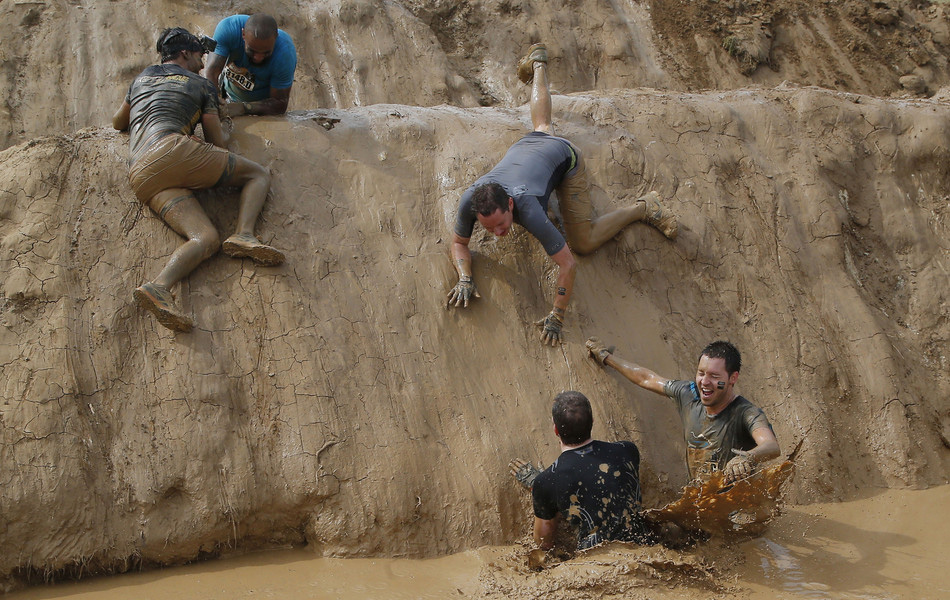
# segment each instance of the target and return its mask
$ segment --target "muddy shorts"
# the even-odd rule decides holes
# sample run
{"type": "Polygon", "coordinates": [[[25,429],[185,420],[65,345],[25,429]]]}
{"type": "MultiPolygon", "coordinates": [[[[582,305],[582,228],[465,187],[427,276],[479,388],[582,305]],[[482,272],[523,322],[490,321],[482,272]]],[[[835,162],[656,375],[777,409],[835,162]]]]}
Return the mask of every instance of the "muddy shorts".
{"type": "Polygon", "coordinates": [[[168,134],[149,147],[130,167],[129,181],[136,197],[163,218],[172,207],[182,200],[193,197],[191,190],[211,188],[226,181],[235,170],[236,158],[226,150],[192,137],[179,134],[168,134]]]}
{"type": "Polygon", "coordinates": [[[561,215],[565,225],[572,225],[586,222],[591,220],[591,204],[589,192],[589,185],[586,175],[586,166],[577,150],[571,145],[571,149],[574,159],[574,164],[572,169],[568,171],[560,185],[556,188],[561,215]]]}

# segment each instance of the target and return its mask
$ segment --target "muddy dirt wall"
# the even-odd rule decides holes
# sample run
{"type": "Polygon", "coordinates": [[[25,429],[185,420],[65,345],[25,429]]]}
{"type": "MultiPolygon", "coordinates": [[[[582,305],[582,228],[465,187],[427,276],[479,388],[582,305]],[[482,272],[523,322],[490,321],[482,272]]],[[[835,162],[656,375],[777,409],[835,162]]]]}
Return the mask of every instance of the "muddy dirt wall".
{"type": "MultiPolygon", "coordinates": [[[[319,552],[337,555],[423,556],[518,539],[528,527],[527,499],[504,469],[514,455],[549,463],[558,453],[548,419],[551,396],[563,389],[581,389],[594,400],[597,438],[632,439],[642,447],[647,504],[658,502],[686,481],[682,443],[673,406],[603,371],[583,355],[585,337],[596,334],[618,345],[618,352],[671,377],[691,378],[699,348],[712,338],[731,338],[745,354],[739,391],[767,410],[783,449],[799,466],[789,499],[802,502],[843,497],[865,486],[923,486],[946,482],[950,431],[948,347],[948,105],[928,100],[890,100],[787,84],[776,89],[702,93],[623,90],[555,96],[556,127],[585,151],[599,212],[655,188],[680,216],[681,234],[673,244],[645,225],[634,225],[581,264],[562,348],[542,348],[531,322],[547,313],[555,273],[538,243],[521,230],[504,239],[475,234],[475,277],[483,296],[468,311],[444,310],[444,297],[455,278],[445,250],[458,195],[527,129],[528,110],[391,105],[295,112],[284,118],[238,118],[233,149],[270,167],[276,176],[258,234],[289,253],[286,265],[266,269],[219,254],[200,267],[176,293],[198,325],[193,333],[174,335],[133,305],[131,290],[159,270],[179,238],[134,199],[126,180],[127,135],[96,128],[31,141],[0,153],[0,578],[71,570],[90,572],[188,560],[232,547],[307,541],[319,552]],[[319,121],[328,115],[341,121],[327,131],[319,121]]],[[[236,192],[216,190],[200,198],[223,233],[236,221],[236,192]]]]}

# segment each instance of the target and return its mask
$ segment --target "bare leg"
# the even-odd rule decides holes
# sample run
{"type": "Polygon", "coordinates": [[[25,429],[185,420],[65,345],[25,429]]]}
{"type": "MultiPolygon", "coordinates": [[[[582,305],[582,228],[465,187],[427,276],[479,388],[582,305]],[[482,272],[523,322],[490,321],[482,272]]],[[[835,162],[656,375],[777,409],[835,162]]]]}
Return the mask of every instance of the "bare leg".
{"type": "Polygon", "coordinates": [[[232,257],[249,257],[259,264],[267,266],[279,265],[285,258],[282,252],[261,242],[254,234],[254,227],[264,205],[270,186],[271,178],[269,170],[255,162],[238,156],[234,172],[225,183],[233,185],[242,185],[238,222],[235,234],[226,239],[223,245],[223,252],[232,257]]]}
{"type": "Polygon", "coordinates": [[[271,177],[268,169],[257,163],[238,155],[235,170],[225,183],[227,185],[242,185],[237,230],[238,234],[254,235],[254,228],[257,219],[263,208],[270,185],[271,177]]]}
{"type": "Polygon", "coordinates": [[[192,195],[173,206],[166,214],[164,220],[171,228],[187,239],[172,255],[165,267],[153,282],[166,288],[170,288],[193,271],[199,264],[214,254],[220,246],[218,233],[194,196],[192,195]]]}
{"type": "Polygon", "coordinates": [[[571,224],[565,223],[564,228],[572,249],[577,253],[583,255],[590,254],[612,238],[629,224],[643,220],[646,214],[646,203],[639,201],[632,206],[621,208],[589,221],[571,224]]]}
{"type": "Polygon", "coordinates": [[[530,110],[534,131],[553,133],[552,116],[552,102],[546,74],[546,64],[542,62],[533,62],[534,75],[530,103],[530,110]]]}

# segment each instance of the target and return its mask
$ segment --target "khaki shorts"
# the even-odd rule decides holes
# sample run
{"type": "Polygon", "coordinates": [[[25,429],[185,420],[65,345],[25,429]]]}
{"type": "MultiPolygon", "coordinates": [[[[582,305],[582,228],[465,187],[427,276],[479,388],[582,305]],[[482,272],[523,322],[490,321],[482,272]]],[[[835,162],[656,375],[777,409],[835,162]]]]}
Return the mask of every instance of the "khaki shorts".
{"type": "Polygon", "coordinates": [[[235,170],[236,158],[226,150],[182,134],[170,134],[161,138],[145,151],[130,167],[129,180],[136,197],[163,218],[176,203],[194,196],[190,190],[211,188],[226,181],[235,170]]]}
{"type": "Polygon", "coordinates": [[[586,222],[591,220],[591,204],[589,192],[589,185],[586,175],[586,167],[579,153],[572,148],[576,159],[576,164],[574,168],[556,189],[562,218],[565,225],[572,225],[586,222]]]}

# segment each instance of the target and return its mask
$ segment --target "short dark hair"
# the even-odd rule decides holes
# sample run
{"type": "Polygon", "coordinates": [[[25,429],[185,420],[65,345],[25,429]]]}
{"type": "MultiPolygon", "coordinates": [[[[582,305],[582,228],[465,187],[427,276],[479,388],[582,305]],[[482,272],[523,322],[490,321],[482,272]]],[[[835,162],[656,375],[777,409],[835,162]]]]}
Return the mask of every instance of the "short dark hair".
{"type": "Polygon", "coordinates": [[[264,40],[276,37],[278,33],[278,28],[276,20],[272,16],[262,13],[257,13],[250,16],[245,23],[244,28],[248,30],[255,38],[264,40]]]}
{"type": "Polygon", "coordinates": [[[739,372],[741,367],[741,356],[737,348],[731,342],[719,340],[708,344],[702,351],[699,358],[706,356],[710,358],[719,358],[724,359],[727,372],[730,375],[735,372],[739,372]]]}
{"type": "Polygon", "coordinates": [[[187,30],[181,27],[167,28],[160,33],[156,46],[156,50],[161,55],[163,63],[176,58],[181,51],[193,51],[204,52],[201,42],[198,37],[192,34],[187,30]]]}
{"type": "Polygon", "coordinates": [[[472,197],[472,210],[477,214],[484,216],[490,216],[496,209],[500,209],[503,213],[508,212],[509,206],[508,201],[509,195],[500,184],[492,182],[478,186],[473,190],[472,197]]]}
{"type": "Polygon", "coordinates": [[[560,392],[555,398],[552,410],[552,416],[558,435],[563,443],[570,445],[582,443],[590,438],[593,424],[592,408],[589,401],[585,395],[577,391],[560,392]]]}

